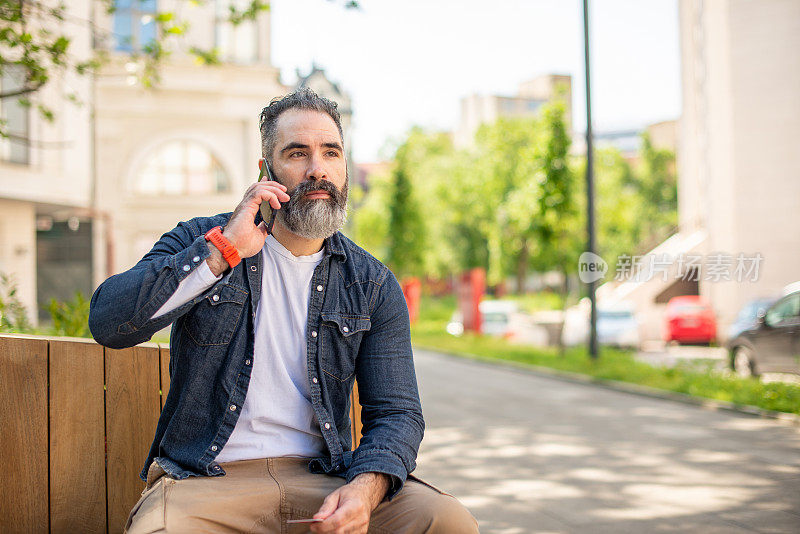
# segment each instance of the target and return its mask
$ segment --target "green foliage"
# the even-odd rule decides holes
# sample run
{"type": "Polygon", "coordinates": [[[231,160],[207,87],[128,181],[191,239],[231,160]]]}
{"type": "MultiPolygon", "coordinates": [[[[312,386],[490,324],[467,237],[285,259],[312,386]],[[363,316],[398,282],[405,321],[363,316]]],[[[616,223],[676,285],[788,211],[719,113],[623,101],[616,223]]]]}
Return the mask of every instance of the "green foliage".
{"type": "Polygon", "coordinates": [[[88,324],[90,301],[78,292],[72,301],[64,302],[58,302],[54,299],[50,300],[48,307],[53,323],[52,328],[34,328],[29,320],[26,309],[19,299],[17,283],[12,275],[0,272],[0,332],[53,335],[80,337],[91,337],[88,324]]]}
{"type": "Polygon", "coordinates": [[[601,379],[632,383],[658,389],[729,402],[744,406],[755,406],[769,410],[800,414],[800,386],[786,383],[763,383],[755,379],[745,379],[732,375],[700,370],[686,366],[669,368],[652,366],[636,360],[630,352],[603,348],[601,358],[597,360],[589,359],[585,346],[567,350],[562,356],[555,349],[531,347],[513,344],[501,338],[466,334],[458,338],[445,333],[446,324],[455,307],[455,299],[446,300],[422,298],[419,321],[412,326],[412,341],[415,346],[481,359],[507,361],[577,373],[601,379]]]}
{"type": "Polygon", "coordinates": [[[395,160],[395,167],[392,172],[389,199],[388,249],[387,256],[388,263],[398,278],[418,275],[422,273],[426,234],[418,200],[415,194],[409,175],[408,151],[413,147],[407,143],[398,148],[395,160]]]}
{"type": "Polygon", "coordinates": [[[53,321],[53,334],[62,336],[83,337],[91,337],[88,324],[90,301],[77,291],[72,301],[58,302],[54,299],[51,299],[48,306],[48,310],[53,321]]]}
{"type": "Polygon", "coordinates": [[[528,293],[516,295],[514,294],[504,296],[503,299],[517,302],[521,310],[531,313],[540,311],[551,310],[560,310],[564,308],[564,295],[551,291],[539,291],[537,292],[528,293]]]}
{"type": "Polygon", "coordinates": [[[32,327],[28,318],[26,309],[19,299],[17,293],[18,289],[16,279],[11,275],[0,272],[0,332],[8,332],[27,333],[32,331],[32,327]]]}
{"type": "Polygon", "coordinates": [[[642,236],[645,243],[652,246],[669,236],[677,225],[677,176],[675,170],[675,155],[671,150],[655,148],[652,144],[649,136],[646,132],[642,137],[642,144],[640,154],[641,163],[635,184],[641,199],[641,215],[644,225],[642,229],[642,236]]]}
{"type": "Polygon", "coordinates": [[[369,191],[365,192],[358,186],[351,187],[350,201],[353,206],[350,218],[355,241],[381,261],[387,262],[388,248],[388,241],[389,201],[391,189],[391,174],[376,175],[371,178],[369,191]]]}
{"type": "MultiPolygon", "coordinates": [[[[404,274],[417,274],[444,277],[479,266],[487,270],[489,283],[498,283],[516,275],[519,287],[529,271],[543,272],[557,270],[567,276],[576,272],[580,253],[586,248],[586,203],[585,158],[569,156],[570,140],[565,121],[566,103],[557,99],[544,106],[537,117],[499,119],[496,123],[483,125],[476,134],[474,146],[461,150],[454,148],[449,135],[412,128],[395,153],[392,174],[371,178],[370,188],[355,212],[355,239],[404,274]]],[[[655,149],[645,135],[638,165],[634,168],[614,147],[596,150],[595,181],[599,254],[613,264],[620,254],[640,254],[670,235],[677,219],[674,155],[670,151],[655,149]]]]}

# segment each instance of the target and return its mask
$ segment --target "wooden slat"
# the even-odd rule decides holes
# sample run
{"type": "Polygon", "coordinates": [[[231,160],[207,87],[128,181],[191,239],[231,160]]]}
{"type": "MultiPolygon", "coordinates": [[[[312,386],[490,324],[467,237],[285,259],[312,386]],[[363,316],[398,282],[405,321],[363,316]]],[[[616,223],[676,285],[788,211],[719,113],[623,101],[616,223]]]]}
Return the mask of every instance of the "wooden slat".
{"type": "Polygon", "coordinates": [[[105,424],[104,419],[104,375],[103,348],[88,340],[50,340],[50,347],[50,504],[51,532],[106,533],[106,478],[104,455],[105,424]]]}
{"type": "Polygon", "coordinates": [[[169,362],[170,354],[169,345],[159,345],[160,370],[161,386],[160,385],[161,393],[161,409],[163,409],[169,391],[170,385],[169,362]]]}
{"type": "Polygon", "coordinates": [[[48,512],[48,446],[47,389],[48,345],[47,340],[12,336],[0,336],[0,423],[3,429],[3,464],[7,467],[4,471],[0,499],[0,532],[19,532],[46,533],[49,527],[48,512]]]}
{"type": "Polygon", "coordinates": [[[358,392],[358,384],[354,382],[354,385],[351,397],[351,418],[353,434],[353,447],[354,449],[359,445],[362,433],[363,424],[361,418],[361,409],[358,392]]]}
{"type": "Polygon", "coordinates": [[[160,410],[159,383],[159,351],[157,346],[139,346],[129,349],[117,350],[105,349],[106,377],[106,408],[108,503],[108,533],[113,534],[122,532],[127,516],[139,497],[144,485],[138,475],[142,468],[154,435],[160,410]]]}
{"type": "Polygon", "coordinates": [[[354,395],[355,387],[354,387],[350,397],[350,404],[349,415],[351,426],[351,436],[352,450],[355,450],[357,446],[356,441],[355,415],[355,408],[354,395]]]}

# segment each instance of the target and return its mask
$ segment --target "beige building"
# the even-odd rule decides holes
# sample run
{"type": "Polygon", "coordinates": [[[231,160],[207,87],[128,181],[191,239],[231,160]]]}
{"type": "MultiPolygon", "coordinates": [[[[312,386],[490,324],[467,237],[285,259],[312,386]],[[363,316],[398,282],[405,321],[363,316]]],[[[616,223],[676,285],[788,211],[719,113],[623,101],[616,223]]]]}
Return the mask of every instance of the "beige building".
{"type": "Polygon", "coordinates": [[[762,1],[720,0],[705,2],[680,0],[680,16],[683,111],[678,130],[679,232],[652,252],[657,253],[702,255],[704,261],[696,284],[675,280],[677,266],[670,271],[665,283],[660,275],[646,283],[627,282],[615,288],[611,283],[604,291],[607,301],[627,299],[635,302],[646,318],[644,337],[659,337],[664,303],[675,294],[699,293],[710,300],[716,312],[722,337],[744,303],[756,297],[776,294],[786,285],[800,279],[800,60],[800,2],[792,0],[766,0],[762,1]],[[759,254],[764,259],[747,262],[748,269],[758,263],[756,280],[751,277],[714,280],[708,267],[718,253],[732,262],[729,273],[737,266],[739,253],[750,259],[759,254]]]}
{"type": "Polygon", "coordinates": [[[454,143],[460,147],[469,146],[473,141],[475,133],[482,124],[490,124],[502,117],[516,117],[535,116],[541,106],[555,97],[562,91],[567,107],[567,111],[565,119],[568,129],[571,129],[572,122],[571,117],[571,76],[565,75],[548,74],[523,82],[519,85],[517,94],[512,96],[488,95],[473,94],[461,99],[461,111],[459,124],[454,134],[454,143]]]}
{"type": "MultiPolygon", "coordinates": [[[[292,89],[280,83],[278,70],[270,64],[270,12],[260,13],[257,22],[247,22],[235,28],[225,21],[226,2],[209,2],[182,11],[191,28],[161,70],[161,82],[151,91],[137,85],[135,77],[142,65],[127,54],[154,35],[155,25],[149,2],[139,3],[108,16],[96,1],[78,0],[68,3],[70,14],[114,33],[95,44],[111,51],[111,61],[96,77],[67,76],[63,83],[49,83],[39,97],[53,107],[57,118],[52,125],[14,107],[14,102],[2,102],[2,117],[10,117],[19,134],[36,140],[32,145],[7,141],[0,144],[0,272],[13,274],[19,284],[19,294],[33,320],[49,298],[70,299],[77,289],[88,295],[105,277],[133,266],[162,234],[182,220],[233,210],[249,182],[257,180],[260,143],[258,124],[259,111],[273,98],[292,89]],[[222,65],[200,67],[184,51],[193,46],[219,48],[222,65]],[[68,86],[86,103],[79,108],[64,100],[68,86]]],[[[86,26],[65,24],[62,31],[74,31],[72,48],[88,57],[93,43],[86,26]]],[[[3,77],[4,86],[15,83],[3,77]]]]}
{"type": "MultiPolygon", "coordinates": [[[[44,103],[50,106],[57,117],[52,123],[42,119],[36,111],[21,107],[15,97],[0,100],[0,117],[7,121],[7,129],[13,137],[0,140],[0,271],[16,280],[19,298],[28,311],[31,319],[36,322],[37,278],[53,279],[56,274],[51,267],[57,263],[61,265],[60,278],[85,284],[92,283],[85,264],[91,261],[90,252],[78,244],[85,241],[87,227],[80,228],[78,217],[86,217],[93,199],[91,124],[91,106],[78,107],[68,103],[63,96],[71,91],[83,96],[91,94],[91,79],[67,72],[62,76],[57,76],[32,98],[33,103],[44,103]],[[48,240],[37,241],[37,223],[52,235],[61,234],[65,236],[61,246],[47,247],[48,240]],[[37,256],[52,259],[39,265],[37,256]],[[38,252],[37,245],[44,245],[47,250],[38,252]]],[[[59,31],[71,38],[70,51],[78,57],[86,58],[91,54],[91,35],[78,25],[61,23],[59,31]]],[[[24,73],[7,67],[0,81],[0,90],[6,92],[22,88],[24,73]]],[[[69,16],[90,19],[92,2],[85,0],[68,3],[69,16]]],[[[37,26],[32,20],[29,26],[37,26]]]]}

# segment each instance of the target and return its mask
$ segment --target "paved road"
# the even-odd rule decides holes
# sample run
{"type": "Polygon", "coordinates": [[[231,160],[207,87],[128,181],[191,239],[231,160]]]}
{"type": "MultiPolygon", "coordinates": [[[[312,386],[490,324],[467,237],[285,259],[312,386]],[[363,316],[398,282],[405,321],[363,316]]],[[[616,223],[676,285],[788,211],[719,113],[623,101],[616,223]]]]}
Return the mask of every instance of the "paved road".
{"type": "Polygon", "coordinates": [[[416,350],[417,369],[427,425],[416,474],[457,495],[478,519],[483,533],[539,533],[758,532],[800,532],[800,428],[773,420],[717,411],[539,376],[523,371],[416,350]]]}

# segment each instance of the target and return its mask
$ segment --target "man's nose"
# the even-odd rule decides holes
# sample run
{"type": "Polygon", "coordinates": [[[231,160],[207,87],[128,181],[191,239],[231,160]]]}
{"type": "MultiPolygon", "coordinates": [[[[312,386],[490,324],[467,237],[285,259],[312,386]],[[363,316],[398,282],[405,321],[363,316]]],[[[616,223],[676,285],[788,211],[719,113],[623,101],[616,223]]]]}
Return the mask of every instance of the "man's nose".
{"type": "Polygon", "coordinates": [[[306,171],[306,179],[311,180],[318,180],[327,179],[328,175],[324,165],[321,157],[316,156],[312,158],[306,171]]]}

